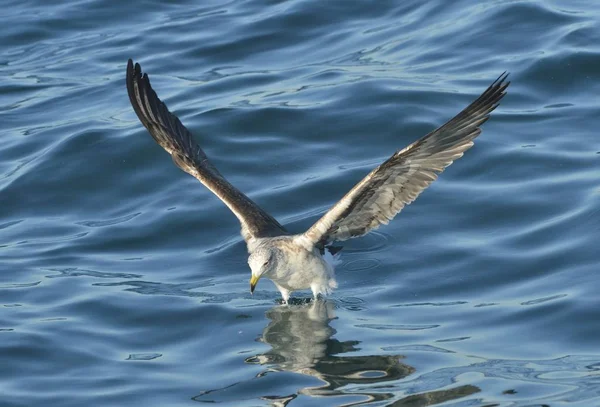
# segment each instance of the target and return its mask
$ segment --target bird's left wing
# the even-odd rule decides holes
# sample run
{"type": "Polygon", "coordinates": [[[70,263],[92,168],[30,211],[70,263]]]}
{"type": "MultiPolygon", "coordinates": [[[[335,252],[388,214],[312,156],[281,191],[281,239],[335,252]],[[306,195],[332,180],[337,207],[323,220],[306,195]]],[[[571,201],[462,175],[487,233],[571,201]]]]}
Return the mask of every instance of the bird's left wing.
{"type": "Polygon", "coordinates": [[[489,118],[489,114],[497,107],[509,84],[506,80],[508,74],[505,73],[498,78],[483,94],[450,121],[407,147],[399,151],[371,172],[353,188],[303,235],[312,244],[319,246],[363,235],[383,224],[387,224],[406,205],[414,201],[422,191],[428,187],[443,170],[473,145],[473,141],[481,132],[480,126],[489,118]]]}

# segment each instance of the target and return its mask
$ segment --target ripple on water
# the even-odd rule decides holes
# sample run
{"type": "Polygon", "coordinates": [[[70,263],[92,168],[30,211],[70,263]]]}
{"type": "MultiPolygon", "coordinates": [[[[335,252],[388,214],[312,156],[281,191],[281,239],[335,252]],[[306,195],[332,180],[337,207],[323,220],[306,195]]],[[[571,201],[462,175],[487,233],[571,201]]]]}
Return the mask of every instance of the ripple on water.
{"type": "MultiPolygon", "coordinates": [[[[361,256],[365,256],[369,254],[380,252],[388,248],[392,239],[389,235],[378,230],[376,230],[362,237],[359,242],[348,241],[344,247],[344,252],[348,254],[361,254],[361,256]]],[[[374,258],[373,261],[377,261],[374,258]]]]}
{"type": "Polygon", "coordinates": [[[442,405],[465,406],[600,405],[599,309],[597,236],[600,225],[598,98],[600,91],[600,9],[595,1],[402,1],[344,2],[311,0],[263,1],[145,2],[143,6],[117,0],[64,1],[58,2],[14,2],[3,10],[7,24],[0,24],[0,262],[0,350],[3,405],[118,406],[171,406],[194,400],[232,406],[442,405]],[[393,222],[360,239],[346,240],[338,275],[340,287],[328,302],[310,300],[310,293],[299,293],[290,306],[279,306],[277,290],[267,281],[251,297],[239,224],[224,205],[194,179],[178,170],[134,115],[124,87],[124,70],[129,56],[143,64],[160,96],[195,136],[221,173],[295,233],[305,230],[377,164],[453,116],[505,69],[511,72],[512,87],[474,145],[393,222]]]}
{"type": "Polygon", "coordinates": [[[17,225],[25,220],[21,219],[20,220],[16,220],[7,222],[0,224],[0,230],[3,229],[4,229],[17,225]]]}
{"type": "Polygon", "coordinates": [[[413,331],[425,330],[432,329],[440,327],[440,325],[434,324],[427,325],[425,324],[420,325],[414,324],[359,324],[354,326],[361,328],[365,328],[379,330],[384,330],[413,331]]]}
{"type": "Polygon", "coordinates": [[[22,288],[31,288],[37,286],[42,283],[40,282],[42,281],[35,281],[37,282],[27,283],[13,283],[0,285],[0,289],[22,288]]]}
{"type": "Polygon", "coordinates": [[[381,263],[381,261],[377,259],[370,259],[357,259],[348,261],[344,265],[344,271],[353,272],[363,271],[367,271],[378,267],[381,263]]]}
{"type": "Polygon", "coordinates": [[[139,212],[135,213],[110,219],[99,221],[84,221],[76,222],[76,224],[84,226],[93,228],[100,227],[104,227],[111,226],[127,222],[142,214],[139,212]]]}
{"type": "Polygon", "coordinates": [[[46,278],[74,277],[79,277],[81,276],[99,278],[121,278],[126,279],[141,278],[143,275],[127,273],[109,272],[103,272],[83,269],[74,267],[75,268],[53,269],[48,270],[59,274],[46,275],[46,278]]]}
{"type": "Polygon", "coordinates": [[[445,307],[459,305],[463,305],[469,303],[466,301],[450,301],[446,302],[431,302],[411,303],[391,305],[390,308],[407,307],[425,307],[429,306],[438,307],[445,307]]]}
{"type": "Polygon", "coordinates": [[[159,353],[133,353],[135,354],[130,354],[126,359],[126,360],[139,361],[148,361],[157,359],[163,356],[159,353]]]}
{"type": "Polygon", "coordinates": [[[464,341],[470,339],[470,337],[466,336],[464,337],[457,337],[453,338],[439,339],[434,342],[436,342],[440,343],[451,342],[455,342],[464,341]]]}
{"type": "Polygon", "coordinates": [[[586,405],[596,405],[600,398],[594,389],[599,385],[600,380],[597,375],[590,373],[586,366],[589,362],[598,358],[586,356],[567,356],[556,359],[546,360],[488,360],[459,367],[447,367],[410,378],[403,384],[415,392],[427,394],[442,386],[452,386],[469,381],[477,388],[478,398],[497,404],[512,403],[530,405],[537,402],[541,405],[549,405],[560,404],[567,400],[582,402],[586,405]]]}
{"type": "Polygon", "coordinates": [[[421,345],[415,344],[417,345],[408,345],[386,346],[381,349],[385,351],[398,352],[402,352],[415,351],[424,352],[447,353],[455,353],[453,351],[438,347],[430,345],[421,345]]]}
{"type": "Polygon", "coordinates": [[[558,295],[554,295],[535,299],[526,301],[519,303],[522,305],[535,305],[567,297],[567,294],[556,294],[558,295]]]}
{"type": "Polygon", "coordinates": [[[358,297],[345,296],[337,298],[335,303],[337,307],[339,307],[349,311],[362,311],[367,309],[366,301],[358,297]]]}

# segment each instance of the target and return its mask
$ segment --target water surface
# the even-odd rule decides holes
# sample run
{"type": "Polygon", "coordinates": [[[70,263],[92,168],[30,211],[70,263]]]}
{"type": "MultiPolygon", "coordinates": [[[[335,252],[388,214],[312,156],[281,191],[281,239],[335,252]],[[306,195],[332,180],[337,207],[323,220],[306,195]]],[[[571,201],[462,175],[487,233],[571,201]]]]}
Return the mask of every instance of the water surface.
{"type": "Polygon", "coordinates": [[[598,133],[600,78],[600,7],[593,1],[376,1],[193,1],[128,3],[108,0],[44,2],[20,1],[4,5],[0,61],[0,360],[1,406],[178,406],[211,403],[232,406],[433,406],[600,406],[600,321],[598,236],[600,231],[600,139],[598,133]],[[389,225],[361,239],[346,242],[337,275],[340,288],[325,302],[307,302],[308,293],[299,293],[293,307],[278,306],[278,293],[269,281],[261,281],[253,297],[248,290],[249,271],[236,217],[196,180],[176,168],[135,117],[123,86],[126,63],[130,57],[143,64],[160,96],[195,135],[220,171],[292,231],[303,231],[380,161],[454,116],[505,70],[511,71],[512,86],[473,148],[389,225]]]}

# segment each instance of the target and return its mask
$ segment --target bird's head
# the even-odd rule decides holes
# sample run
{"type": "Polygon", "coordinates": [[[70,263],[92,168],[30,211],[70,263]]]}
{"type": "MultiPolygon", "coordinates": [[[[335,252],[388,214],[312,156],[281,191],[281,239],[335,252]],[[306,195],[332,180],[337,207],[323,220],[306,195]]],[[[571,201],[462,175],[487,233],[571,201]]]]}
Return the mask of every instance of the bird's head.
{"type": "Polygon", "coordinates": [[[260,247],[249,256],[248,263],[251,269],[250,290],[252,294],[258,281],[262,276],[267,275],[267,276],[275,269],[277,261],[276,249],[269,247],[260,247]]]}

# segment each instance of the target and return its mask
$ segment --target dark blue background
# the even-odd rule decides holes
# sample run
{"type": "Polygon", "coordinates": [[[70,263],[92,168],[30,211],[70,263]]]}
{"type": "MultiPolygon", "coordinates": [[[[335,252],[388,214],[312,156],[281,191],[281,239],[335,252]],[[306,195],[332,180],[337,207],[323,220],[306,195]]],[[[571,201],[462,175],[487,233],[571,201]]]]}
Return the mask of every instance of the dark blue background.
{"type": "Polygon", "coordinates": [[[233,406],[283,405],[320,406],[367,402],[377,405],[525,406],[600,405],[600,323],[598,235],[600,231],[600,7],[596,1],[268,1],[136,2],[93,0],[65,2],[14,1],[4,5],[0,37],[0,374],[0,406],[178,406],[213,401],[233,406]],[[196,180],[177,169],[139,123],[130,106],[124,84],[126,60],[140,61],[161,98],[179,115],[223,174],[293,231],[303,231],[374,166],[456,114],[505,70],[511,71],[512,86],[474,147],[386,228],[346,244],[337,274],[340,287],[326,304],[278,307],[278,293],[269,281],[261,281],[253,298],[248,291],[249,270],[237,220],[228,209],[196,180]]]}

